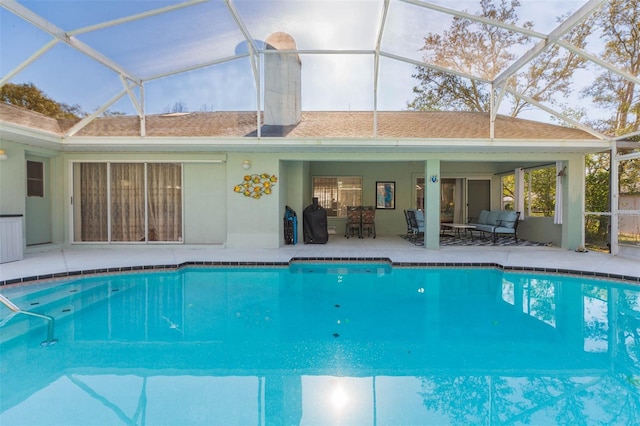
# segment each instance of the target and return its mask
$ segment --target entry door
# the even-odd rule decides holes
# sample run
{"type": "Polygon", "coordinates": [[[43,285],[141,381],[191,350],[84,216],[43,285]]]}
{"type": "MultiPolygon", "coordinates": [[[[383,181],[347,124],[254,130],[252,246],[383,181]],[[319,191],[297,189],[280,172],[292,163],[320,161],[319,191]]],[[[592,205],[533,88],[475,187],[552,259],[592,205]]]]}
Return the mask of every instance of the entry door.
{"type": "Polygon", "coordinates": [[[481,211],[484,210],[491,210],[491,180],[467,180],[468,217],[473,218],[478,218],[481,211]]]}
{"type": "Polygon", "coordinates": [[[25,224],[26,246],[49,243],[52,241],[51,212],[51,198],[49,180],[49,160],[45,158],[35,157],[27,157],[26,165],[27,171],[27,189],[25,211],[25,224]]]}

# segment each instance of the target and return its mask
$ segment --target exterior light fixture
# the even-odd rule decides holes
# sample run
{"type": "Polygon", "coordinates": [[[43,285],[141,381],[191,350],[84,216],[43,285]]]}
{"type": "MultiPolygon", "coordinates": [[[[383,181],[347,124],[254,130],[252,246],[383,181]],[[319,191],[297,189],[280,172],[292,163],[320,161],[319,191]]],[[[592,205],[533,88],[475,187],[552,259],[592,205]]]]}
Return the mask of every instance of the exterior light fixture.
{"type": "Polygon", "coordinates": [[[6,160],[8,158],[6,154],[5,150],[0,149],[0,160],[6,160]]]}
{"type": "Polygon", "coordinates": [[[246,170],[250,169],[251,167],[251,161],[249,160],[244,160],[242,164],[242,167],[246,170]]]}

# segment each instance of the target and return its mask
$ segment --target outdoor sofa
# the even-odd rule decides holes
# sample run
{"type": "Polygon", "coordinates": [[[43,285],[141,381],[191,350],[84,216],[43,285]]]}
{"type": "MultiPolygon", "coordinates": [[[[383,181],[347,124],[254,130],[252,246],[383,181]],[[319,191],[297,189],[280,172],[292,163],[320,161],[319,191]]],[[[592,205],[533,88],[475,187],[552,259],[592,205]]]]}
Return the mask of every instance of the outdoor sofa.
{"type": "Polygon", "coordinates": [[[514,236],[516,245],[518,241],[517,236],[517,229],[519,221],[520,212],[505,210],[500,210],[492,211],[482,210],[478,218],[476,219],[470,219],[468,225],[473,225],[477,231],[481,231],[483,234],[488,233],[492,234],[494,245],[497,241],[497,236],[501,234],[509,234],[514,236]]]}

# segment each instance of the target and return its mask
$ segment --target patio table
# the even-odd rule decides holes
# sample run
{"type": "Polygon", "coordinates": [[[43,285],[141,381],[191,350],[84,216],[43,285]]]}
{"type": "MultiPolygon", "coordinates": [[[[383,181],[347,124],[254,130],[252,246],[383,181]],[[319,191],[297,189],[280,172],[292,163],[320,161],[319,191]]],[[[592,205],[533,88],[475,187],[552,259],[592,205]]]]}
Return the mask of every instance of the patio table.
{"type": "Polygon", "coordinates": [[[452,230],[455,237],[459,238],[461,237],[460,233],[462,229],[465,233],[468,229],[470,232],[472,242],[473,240],[473,230],[477,228],[473,225],[454,223],[441,223],[441,235],[443,235],[446,228],[448,228],[452,230]]]}

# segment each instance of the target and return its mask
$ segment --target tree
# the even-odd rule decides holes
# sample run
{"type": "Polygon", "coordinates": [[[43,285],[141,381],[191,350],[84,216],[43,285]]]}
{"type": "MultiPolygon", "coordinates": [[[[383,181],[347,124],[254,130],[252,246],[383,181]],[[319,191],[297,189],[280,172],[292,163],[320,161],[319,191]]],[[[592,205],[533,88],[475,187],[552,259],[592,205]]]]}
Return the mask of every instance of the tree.
{"type": "MultiPolygon", "coordinates": [[[[556,180],[555,167],[547,167],[542,169],[532,170],[524,174],[526,182],[525,187],[525,211],[531,211],[532,216],[540,216],[549,217],[553,216],[555,205],[555,182],[556,180]]],[[[512,174],[501,177],[502,184],[503,208],[509,210],[515,209],[514,201],[515,197],[515,176],[512,174]]]]}
{"type": "MultiPolygon", "coordinates": [[[[600,13],[595,16],[594,21],[603,28],[604,51],[601,55],[602,59],[634,76],[640,75],[640,18],[640,0],[612,0],[600,13]]],[[[622,135],[640,130],[640,94],[636,88],[635,82],[628,80],[617,74],[605,70],[599,74],[590,87],[583,91],[583,95],[591,98],[594,103],[604,111],[611,111],[611,116],[593,123],[604,132],[613,135],[622,135]]]]}
{"type": "Polygon", "coordinates": [[[539,215],[546,217],[552,217],[555,209],[555,195],[556,171],[555,167],[548,167],[546,168],[534,170],[529,173],[529,187],[531,203],[531,210],[539,215]]]}
{"type": "MultiPolygon", "coordinates": [[[[610,155],[607,153],[603,153],[586,156],[585,197],[585,211],[590,212],[606,212],[610,211],[609,207],[610,199],[610,155]]],[[[609,216],[585,216],[585,225],[586,239],[589,243],[604,247],[608,244],[609,220],[609,216]]]]}
{"type": "MultiPolygon", "coordinates": [[[[600,56],[605,61],[634,76],[640,75],[640,4],[640,0],[611,0],[592,20],[602,29],[604,49],[600,56]]],[[[622,135],[638,131],[640,127],[640,95],[635,83],[607,70],[603,70],[595,79],[592,85],[582,92],[582,96],[591,98],[593,102],[602,111],[611,111],[610,116],[590,124],[609,135],[622,135]]],[[[594,212],[610,212],[610,154],[604,153],[587,157],[586,196],[586,210],[594,212]]],[[[640,161],[626,161],[619,164],[618,171],[620,192],[637,193],[640,189],[640,161]]],[[[607,241],[609,217],[599,216],[586,222],[588,235],[596,241],[607,241]]]]}
{"type": "MultiPolygon", "coordinates": [[[[576,53],[562,49],[558,44],[551,44],[530,62],[528,68],[524,74],[509,79],[509,86],[513,87],[517,92],[525,94],[537,101],[554,105],[558,104],[557,98],[564,99],[571,93],[571,83],[573,74],[576,70],[585,68],[587,61],[576,53]]],[[[565,41],[581,49],[585,47],[587,38],[592,32],[593,23],[589,21],[576,26],[564,37],[565,41]]],[[[514,117],[531,106],[528,103],[520,99],[515,99],[510,115],[514,117]]],[[[567,16],[556,18],[559,23],[568,17],[567,16]]]]}
{"type": "Polygon", "coordinates": [[[174,102],[173,106],[171,108],[167,107],[165,109],[165,113],[184,113],[188,112],[188,108],[186,103],[181,100],[179,100],[174,102]]]}
{"type": "Polygon", "coordinates": [[[79,105],[70,105],[63,103],[56,102],[47,96],[32,83],[14,84],[8,83],[0,88],[0,100],[7,104],[23,107],[23,108],[38,112],[47,116],[58,119],[65,118],[72,118],[76,119],[86,115],[82,111],[79,105]]]}
{"type": "MultiPolygon", "coordinates": [[[[492,79],[509,66],[516,56],[512,51],[531,42],[531,37],[491,25],[454,16],[451,27],[441,35],[430,33],[425,37],[424,61],[462,73],[487,79],[492,79]]],[[[408,104],[409,108],[417,110],[461,110],[483,112],[489,112],[491,89],[488,85],[450,73],[419,66],[413,77],[420,81],[413,89],[416,98],[408,104]]],[[[573,52],[561,50],[558,45],[551,45],[531,61],[526,71],[513,76],[507,81],[510,87],[538,101],[555,104],[554,95],[559,93],[565,96],[570,92],[570,80],[574,71],[585,66],[585,60],[573,52]]],[[[519,0],[501,0],[497,6],[490,0],[480,0],[481,11],[479,15],[485,18],[513,25],[519,24],[516,10],[520,5],[519,0]]],[[[583,47],[591,28],[588,22],[575,27],[565,38],[578,47],[583,47]]],[[[516,116],[529,106],[526,102],[515,99],[511,108],[511,116],[516,116]]],[[[522,28],[531,29],[534,25],[528,21],[521,24],[522,28]]]]}

